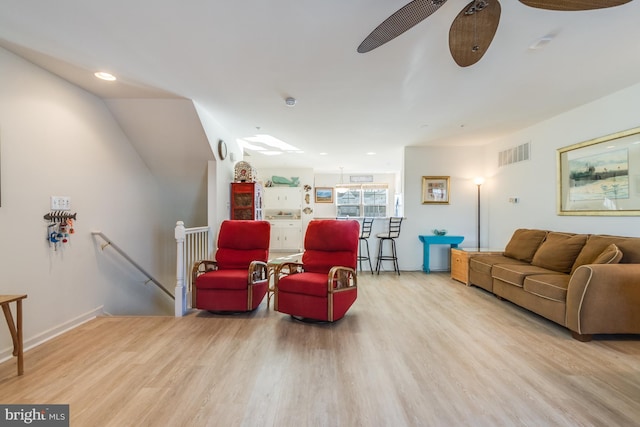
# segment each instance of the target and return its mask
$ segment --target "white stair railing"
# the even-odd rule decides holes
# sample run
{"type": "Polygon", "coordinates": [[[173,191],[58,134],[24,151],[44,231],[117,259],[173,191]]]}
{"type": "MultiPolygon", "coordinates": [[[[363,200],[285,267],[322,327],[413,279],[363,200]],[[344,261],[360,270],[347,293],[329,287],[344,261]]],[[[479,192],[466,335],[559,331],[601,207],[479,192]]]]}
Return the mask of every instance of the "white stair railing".
{"type": "Polygon", "coordinates": [[[183,317],[191,306],[192,283],[191,282],[191,268],[196,261],[205,259],[209,259],[212,251],[212,243],[210,229],[208,226],[201,227],[185,228],[183,221],[177,221],[175,229],[175,236],[177,247],[175,302],[175,317],[183,317]]]}

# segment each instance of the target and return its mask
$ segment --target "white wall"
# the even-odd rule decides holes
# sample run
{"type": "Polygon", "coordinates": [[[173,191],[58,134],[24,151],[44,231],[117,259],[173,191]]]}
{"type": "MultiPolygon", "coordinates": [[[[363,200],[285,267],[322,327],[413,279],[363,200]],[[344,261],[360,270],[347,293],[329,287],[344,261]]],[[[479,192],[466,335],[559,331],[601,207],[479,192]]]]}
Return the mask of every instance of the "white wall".
{"type": "MultiPolygon", "coordinates": [[[[422,246],[417,237],[421,234],[431,234],[432,228],[446,228],[450,234],[465,236],[462,247],[476,247],[477,188],[472,181],[475,176],[484,176],[486,181],[482,186],[481,246],[496,249],[503,249],[516,228],[539,228],[572,232],[640,236],[640,217],[577,216],[557,216],[556,195],[557,149],[580,142],[640,126],[637,113],[640,109],[640,84],[632,87],[570,111],[482,147],[406,147],[405,152],[405,221],[400,239],[399,262],[402,270],[420,270],[422,266],[422,246]],[[451,203],[447,205],[421,205],[421,175],[440,175],[451,176],[451,203]],[[527,142],[531,142],[531,160],[498,168],[498,152],[527,142]],[[508,203],[509,197],[519,197],[519,204],[508,203]]],[[[431,269],[448,269],[448,248],[444,246],[431,246],[431,269]]]]}
{"type": "Polygon", "coordinates": [[[519,227],[540,228],[573,232],[640,236],[640,217],[576,216],[560,216],[556,214],[556,175],[557,149],[584,141],[640,126],[638,114],[640,110],[640,84],[634,86],[558,116],[492,144],[487,151],[494,173],[490,197],[490,218],[491,244],[502,248],[510,237],[514,229],[519,227]],[[532,148],[531,160],[497,169],[497,152],[501,150],[531,140],[532,148]],[[519,195],[521,203],[514,205],[507,202],[509,195],[519,195]]]}
{"type": "Polygon", "coordinates": [[[223,220],[230,218],[230,184],[233,180],[235,163],[230,158],[242,160],[242,151],[236,142],[229,137],[227,132],[223,128],[203,107],[196,103],[194,103],[202,124],[204,130],[212,150],[215,155],[215,161],[208,161],[207,193],[208,195],[208,224],[184,224],[188,227],[193,227],[206,225],[210,226],[216,235],[220,224],[223,220]],[[219,140],[224,140],[228,148],[228,156],[223,160],[219,157],[217,144],[219,140]]]}
{"type": "Polygon", "coordinates": [[[138,153],[153,176],[161,192],[163,207],[156,215],[160,215],[162,219],[162,239],[158,238],[156,242],[157,265],[163,268],[158,274],[162,283],[168,284],[169,289],[173,289],[176,276],[176,249],[174,227],[177,220],[183,221],[187,227],[206,225],[208,212],[207,199],[207,161],[214,159],[213,151],[205,134],[194,104],[191,100],[180,98],[154,98],[143,99],[121,98],[104,100],[106,105],[137,153],[138,153]]]}
{"type": "MultiPolygon", "coordinates": [[[[477,187],[474,183],[474,177],[485,175],[484,160],[484,147],[406,147],[404,154],[405,161],[404,178],[404,207],[405,217],[398,243],[398,257],[400,270],[422,270],[423,258],[423,247],[418,235],[431,235],[433,229],[447,229],[449,235],[465,236],[462,247],[477,247],[477,187]],[[422,176],[450,176],[450,204],[422,204],[422,176]]],[[[447,270],[449,261],[449,246],[433,245],[430,251],[431,260],[430,264],[431,270],[447,270]]],[[[482,246],[486,246],[486,230],[483,230],[482,246]]],[[[483,207],[483,222],[486,217],[483,207]]]]}
{"type": "MultiPolygon", "coordinates": [[[[151,274],[160,271],[157,242],[162,240],[165,226],[156,219],[163,206],[156,182],[107,109],[103,101],[0,48],[0,160],[1,164],[0,251],[0,294],[29,294],[24,303],[24,338],[27,347],[99,312],[104,304],[105,311],[115,314],[173,313],[173,301],[151,285],[144,285],[146,278],[125,262],[110,248],[101,251],[102,242],[91,235],[92,230],[100,229],[151,274]],[[53,251],[46,241],[47,223],[42,217],[50,210],[50,195],[70,196],[72,210],[79,216],[70,242],[63,250],[53,251]]],[[[0,359],[10,354],[11,341],[6,327],[0,327],[0,359]]],[[[164,283],[171,291],[174,283],[164,283]]]]}

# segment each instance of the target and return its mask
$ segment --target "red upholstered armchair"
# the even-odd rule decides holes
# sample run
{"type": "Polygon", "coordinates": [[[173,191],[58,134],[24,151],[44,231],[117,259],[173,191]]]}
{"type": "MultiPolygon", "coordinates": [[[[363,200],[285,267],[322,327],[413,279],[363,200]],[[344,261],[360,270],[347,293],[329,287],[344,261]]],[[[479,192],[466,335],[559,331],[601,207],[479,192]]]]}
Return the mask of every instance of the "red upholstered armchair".
{"type": "Polygon", "coordinates": [[[333,322],[342,318],[357,298],[357,278],[356,269],[359,235],[359,222],[354,220],[314,220],[309,223],[306,233],[304,243],[305,250],[303,254],[301,263],[285,263],[279,266],[275,274],[275,293],[274,306],[275,310],[303,320],[312,320],[333,322]]]}
{"type": "Polygon", "coordinates": [[[192,270],[192,282],[193,286],[192,307],[215,312],[238,312],[254,310],[262,301],[267,291],[268,286],[267,265],[270,235],[270,224],[266,221],[236,220],[224,220],[221,225],[219,233],[215,261],[203,260],[195,263],[192,270]]]}

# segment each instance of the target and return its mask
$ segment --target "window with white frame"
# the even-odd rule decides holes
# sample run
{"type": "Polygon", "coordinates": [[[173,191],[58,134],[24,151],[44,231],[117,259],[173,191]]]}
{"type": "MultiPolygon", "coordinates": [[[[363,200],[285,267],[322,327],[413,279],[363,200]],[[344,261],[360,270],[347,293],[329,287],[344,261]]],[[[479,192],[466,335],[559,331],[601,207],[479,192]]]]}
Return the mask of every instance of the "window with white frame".
{"type": "Polygon", "coordinates": [[[386,184],[347,184],[336,187],[336,212],[338,217],[387,217],[388,193],[388,188],[386,184]]]}
{"type": "Polygon", "coordinates": [[[337,217],[361,217],[361,206],[362,192],[359,186],[342,186],[336,188],[336,213],[337,217]]]}

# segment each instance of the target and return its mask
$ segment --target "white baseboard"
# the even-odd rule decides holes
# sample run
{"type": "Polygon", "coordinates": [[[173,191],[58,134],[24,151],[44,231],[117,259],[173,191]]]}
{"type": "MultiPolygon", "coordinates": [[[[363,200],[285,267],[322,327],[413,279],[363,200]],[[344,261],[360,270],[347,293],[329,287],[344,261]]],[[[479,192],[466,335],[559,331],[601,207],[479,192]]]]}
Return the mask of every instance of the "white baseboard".
{"type": "MultiPolygon", "coordinates": [[[[88,312],[70,320],[62,324],[52,328],[24,341],[24,345],[23,350],[24,352],[58,336],[83,324],[101,315],[105,315],[103,306],[100,306],[88,312]]],[[[0,363],[1,363],[13,357],[13,347],[11,347],[0,351],[0,363]]]]}

